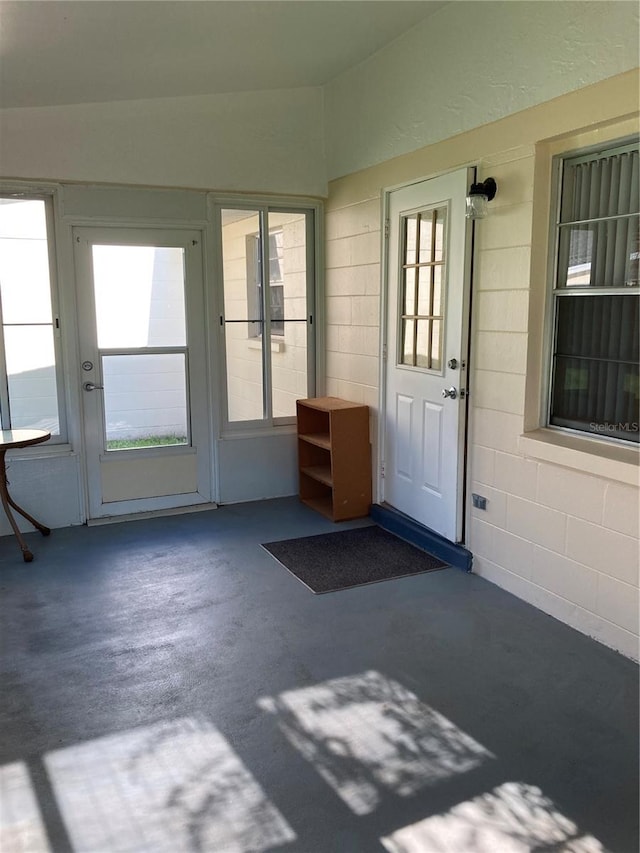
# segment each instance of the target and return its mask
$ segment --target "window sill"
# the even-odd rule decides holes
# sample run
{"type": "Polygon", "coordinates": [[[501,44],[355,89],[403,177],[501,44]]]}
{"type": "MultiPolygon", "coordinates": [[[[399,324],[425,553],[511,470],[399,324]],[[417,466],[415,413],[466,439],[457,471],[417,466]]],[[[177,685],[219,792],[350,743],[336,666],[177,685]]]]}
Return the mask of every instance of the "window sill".
{"type": "Polygon", "coordinates": [[[615,445],[607,442],[548,429],[542,428],[520,435],[519,440],[519,448],[525,457],[547,462],[629,485],[638,486],[640,471],[640,448],[615,445]]]}
{"type": "MultiPolygon", "coordinates": [[[[271,338],[271,352],[279,353],[285,350],[285,342],[271,338]]],[[[256,338],[254,339],[248,339],[248,349],[262,350],[263,346],[261,338],[256,338]]]]}
{"type": "Polygon", "coordinates": [[[8,451],[7,461],[42,459],[64,456],[77,456],[77,454],[69,443],[62,444],[50,444],[44,443],[28,447],[8,451]]]}
{"type": "Polygon", "coordinates": [[[251,426],[241,422],[235,422],[235,426],[228,426],[221,434],[219,440],[223,441],[232,440],[239,440],[255,438],[266,438],[288,434],[297,435],[296,419],[294,415],[291,419],[278,419],[280,423],[265,423],[261,426],[257,426],[255,422],[251,426]]]}

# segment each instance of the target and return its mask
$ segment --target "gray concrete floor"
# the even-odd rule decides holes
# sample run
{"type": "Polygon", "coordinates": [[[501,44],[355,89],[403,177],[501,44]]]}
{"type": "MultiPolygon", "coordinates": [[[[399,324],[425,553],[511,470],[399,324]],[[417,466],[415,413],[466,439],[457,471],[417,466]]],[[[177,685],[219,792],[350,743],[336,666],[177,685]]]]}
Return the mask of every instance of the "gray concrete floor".
{"type": "Polygon", "coordinates": [[[31,851],[169,851],[332,853],[501,853],[514,850],[634,853],[638,850],[637,723],[637,666],[477,577],[450,569],[316,597],[259,547],[261,542],[340,529],[291,498],[172,517],[54,531],[49,539],[29,534],[36,560],[25,565],[12,537],[0,539],[2,674],[0,757],[5,828],[0,847],[4,853],[19,849],[20,833],[28,825],[31,851]]]}

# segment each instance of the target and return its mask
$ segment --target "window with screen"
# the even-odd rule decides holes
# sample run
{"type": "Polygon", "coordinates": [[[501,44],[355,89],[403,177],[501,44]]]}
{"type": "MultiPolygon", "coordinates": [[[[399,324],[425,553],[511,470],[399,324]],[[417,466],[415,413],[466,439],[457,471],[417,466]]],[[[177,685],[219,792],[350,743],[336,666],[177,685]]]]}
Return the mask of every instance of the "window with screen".
{"type": "Polygon", "coordinates": [[[62,383],[59,349],[59,322],[55,311],[53,295],[54,274],[52,228],[52,198],[21,194],[0,196],[0,414],[2,429],[41,429],[51,432],[54,441],[63,439],[64,427],[61,423],[60,395],[62,383]]]}
{"type": "Polygon", "coordinates": [[[630,442],[639,442],[639,360],[639,218],[639,146],[635,143],[583,156],[562,158],[559,162],[557,220],[555,225],[557,254],[553,295],[553,328],[549,425],[630,442]]]}

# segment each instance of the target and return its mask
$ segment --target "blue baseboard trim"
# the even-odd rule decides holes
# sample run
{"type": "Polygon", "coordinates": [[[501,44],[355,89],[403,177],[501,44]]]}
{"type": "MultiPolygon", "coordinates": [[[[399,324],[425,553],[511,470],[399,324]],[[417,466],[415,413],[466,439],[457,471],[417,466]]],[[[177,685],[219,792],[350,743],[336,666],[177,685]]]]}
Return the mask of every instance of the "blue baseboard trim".
{"type": "Polygon", "coordinates": [[[390,507],[374,504],[370,511],[370,518],[382,528],[428,552],[451,565],[470,573],[472,569],[472,553],[461,545],[456,545],[428,528],[422,525],[400,512],[390,507]]]}

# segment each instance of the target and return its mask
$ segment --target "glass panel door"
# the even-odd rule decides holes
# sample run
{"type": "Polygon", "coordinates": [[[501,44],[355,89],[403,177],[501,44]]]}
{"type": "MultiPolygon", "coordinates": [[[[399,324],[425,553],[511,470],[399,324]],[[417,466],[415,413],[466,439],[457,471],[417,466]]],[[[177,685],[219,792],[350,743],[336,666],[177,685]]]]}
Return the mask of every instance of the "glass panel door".
{"type": "Polygon", "coordinates": [[[74,228],[76,258],[82,388],[90,518],[208,503],[211,497],[210,412],[204,331],[205,321],[201,239],[200,232],[147,229],[74,228]]]}

